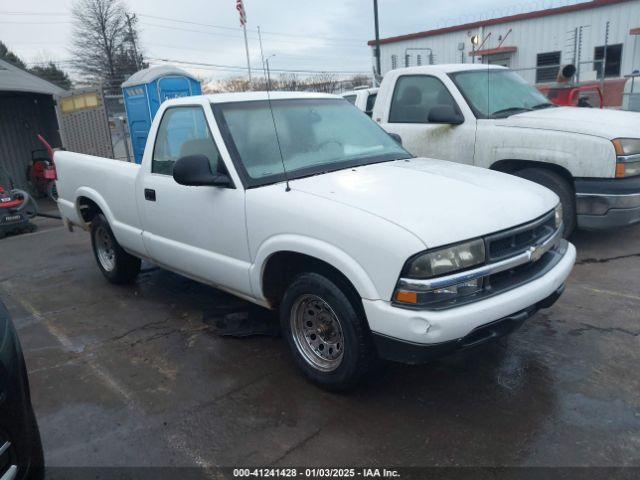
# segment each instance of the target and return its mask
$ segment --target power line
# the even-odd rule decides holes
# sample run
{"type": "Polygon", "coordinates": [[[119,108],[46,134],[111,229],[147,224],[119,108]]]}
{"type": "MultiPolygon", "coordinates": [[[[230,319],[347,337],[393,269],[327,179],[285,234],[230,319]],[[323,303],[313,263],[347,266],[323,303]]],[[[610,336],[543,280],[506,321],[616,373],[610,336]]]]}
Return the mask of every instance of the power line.
{"type": "MultiPolygon", "coordinates": [[[[177,63],[185,65],[189,65],[195,68],[200,68],[205,69],[208,67],[222,69],[246,70],[246,67],[230,65],[215,64],[203,62],[198,62],[182,60],[161,58],[149,58],[150,61],[155,61],[177,63]]],[[[345,74],[356,74],[369,73],[362,70],[358,71],[334,70],[316,70],[294,69],[270,69],[273,71],[283,73],[322,73],[345,74]]]]}
{"type": "MultiPolygon", "coordinates": [[[[339,42],[366,43],[367,39],[362,39],[342,37],[329,37],[316,35],[312,36],[301,34],[267,31],[262,31],[263,34],[268,35],[282,36],[298,38],[319,39],[328,40],[334,42],[339,42]]],[[[238,27],[234,27],[197,22],[193,21],[140,13],[137,16],[178,23],[194,25],[239,32],[243,30],[238,27]]],[[[22,12],[0,11],[0,14],[22,16],[68,16],[68,14],[61,12],[22,12]]],[[[247,29],[249,31],[257,33],[257,29],[247,29]]],[[[166,26],[168,29],[173,27],[166,26]]]]}

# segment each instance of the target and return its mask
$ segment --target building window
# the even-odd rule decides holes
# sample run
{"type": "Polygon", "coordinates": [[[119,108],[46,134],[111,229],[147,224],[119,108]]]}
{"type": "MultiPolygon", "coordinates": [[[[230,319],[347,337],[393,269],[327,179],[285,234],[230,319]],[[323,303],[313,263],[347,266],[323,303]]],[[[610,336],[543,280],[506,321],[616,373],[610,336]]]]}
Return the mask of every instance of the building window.
{"type": "Polygon", "coordinates": [[[550,52],[537,54],[536,73],[536,83],[554,82],[556,79],[559,72],[561,57],[561,51],[556,51],[554,52],[550,52]]]}
{"type": "Polygon", "coordinates": [[[422,56],[419,54],[418,53],[416,62],[417,66],[421,66],[422,64],[422,56]]]}
{"type": "Polygon", "coordinates": [[[397,55],[391,55],[391,69],[396,69],[397,67],[397,55]]]}
{"type": "MultiPolygon", "coordinates": [[[[616,44],[606,46],[606,63],[604,67],[605,77],[619,77],[621,73],[622,44],[616,44]]],[[[594,54],[594,68],[597,72],[598,78],[602,78],[602,62],[597,62],[603,60],[604,54],[604,46],[595,47],[594,54]]]]}
{"type": "Polygon", "coordinates": [[[410,55],[406,54],[405,55],[405,67],[409,67],[410,65],[410,55]]]}

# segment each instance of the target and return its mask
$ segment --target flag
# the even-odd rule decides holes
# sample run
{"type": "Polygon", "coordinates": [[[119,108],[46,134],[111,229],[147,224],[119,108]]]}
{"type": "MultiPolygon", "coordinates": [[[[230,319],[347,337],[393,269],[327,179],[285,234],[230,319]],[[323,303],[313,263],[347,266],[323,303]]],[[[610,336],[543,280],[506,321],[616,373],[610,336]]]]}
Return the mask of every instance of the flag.
{"type": "Polygon", "coordinates": [[[243,3],[243,0],[236,0],[236,8],[238,11],[240,19],[240,23],[243,28],[246,24],[246,14],[243,3]]]}

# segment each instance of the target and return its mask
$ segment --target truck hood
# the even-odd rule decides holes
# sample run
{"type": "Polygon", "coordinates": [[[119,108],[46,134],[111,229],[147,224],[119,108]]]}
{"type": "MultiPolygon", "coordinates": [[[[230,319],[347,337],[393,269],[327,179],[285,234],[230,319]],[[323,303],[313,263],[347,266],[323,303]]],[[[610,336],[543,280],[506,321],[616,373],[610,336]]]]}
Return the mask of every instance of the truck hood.
{"type": "Polygon", "coordinates": [[[534,219],[553,209],[558,202],[558,197],[551,191],[534,183],[509,175],[489,170],[446,161],[422,158],[417,158],[376,164],[338,171],[292,181],[291,189],[317,196],[356,208],[385,219],[411,232],[430,248],[448,244],[484,235],[519,225],[534,219]]]}
{"type": "Polygon", "coordinates": [[[516,114],[497,122],[500,124],[511,127],[530,128],[559,131],[598,136],[611,140],[617,138],[640,138],[640,113],[606,109],[567,107],[557,107],[516,114]]]}

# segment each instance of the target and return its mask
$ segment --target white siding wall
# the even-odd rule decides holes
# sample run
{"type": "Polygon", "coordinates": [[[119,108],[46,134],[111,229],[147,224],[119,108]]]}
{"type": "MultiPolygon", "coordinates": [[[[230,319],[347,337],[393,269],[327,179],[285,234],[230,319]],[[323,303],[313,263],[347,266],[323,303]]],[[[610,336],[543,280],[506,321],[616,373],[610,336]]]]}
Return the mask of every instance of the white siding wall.
{"type": "MultiPolygon", "coordinates": [[[[633,69],[640,69],[640,37],[629,35],[630,29],[640,27],[640,0],[603,7],[483,27],[468,31],[458,31],[440,35],[381,45],[381,67],[383,74],[391,69],[391,55],[397,55],[398,68],[405,66],[405,52],[407,48],[432,48],[434,56],[434,63],[460,63],[464,57],[464,63],[470,63],[470,37],[476,33],[483,39],[491,32],[491,36],[481,49],[495,48],[499,45],[499,35],[505,36],[512,29],[502,46],[516,46],[518,51],[511,55],[511,68],[517,69],[535,67],[537,54],[555,51],[562,51],[561,64],[570,63],[573,59],[573,46],[570,39],[575,28],[584,25],[581,61],[592,61],[594,54],[594,47],[604,45],[606,21],[610,21],[609,36],[609,44],[623,43],[621,75],[629,74],[633,69]],[[460,52],[457,45],[464,43],[464,51],[460,52]]],[[[416,65],[416,54],[421,54],[423,65],[428,63],[428,51],[408,51],[411,56],[410,65],[416,65]]],[[[528,81],[535,82],[535,70],[520,72],[528,81]]],[[[594,69],[591,65],[583,65],[580,70],[585,71],[594,69]]]]}

